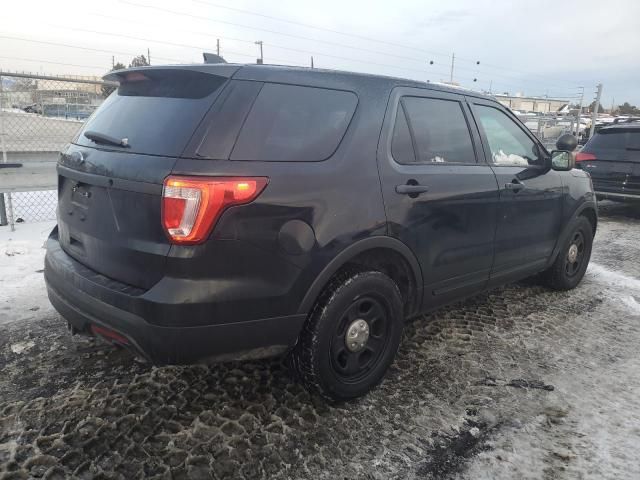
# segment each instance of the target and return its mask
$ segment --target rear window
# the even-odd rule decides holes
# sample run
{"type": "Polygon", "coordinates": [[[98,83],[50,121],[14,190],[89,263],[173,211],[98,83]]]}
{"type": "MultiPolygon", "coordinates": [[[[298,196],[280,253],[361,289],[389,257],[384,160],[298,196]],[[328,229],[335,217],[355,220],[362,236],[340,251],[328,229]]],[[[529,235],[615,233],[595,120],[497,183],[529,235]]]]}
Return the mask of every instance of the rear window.
{"type": "Polygon", "coordinates": [[[276,84],[265,84],[257,97],[241,131],[231,155],[231,160],[268,161],[321,161],[331,156],[337,148],[343,137],[354,113],[357,103],[356,95],[350,92],[310,87],[276,84]]]}
{"type": "Polygon", "coordinates": [[[205,73],[185,70],[149,70],[142,72],[137,71],[126,73],[117,90],[108,97],[85,124],[75,142],[81,145],[102,148],[111,148],[143,154],[174,156],[181,154],[197,126],[211,105],[215,96],[227,79],[205,73]],[[96,132],[118,139],[128,138],[129,149],[106,144],[97,144],[82,135],[86,131],[96,132]]]}
{"type": "Polygon", "coordinates": [[[614,130],[610,131],[604,130],[596,134],[589,143],[590,148],[602,150],[611,149],[618,149],[623,150],[626,148],[627,140],[627,131],[616,131],[614,130]]]}
{"type": "Polygon", "coordinates": [[[640,161],[640,129],[624,128],[609,128],[596,133],[583,149],[584,152],[596,154],[598,160],[625,161],[640,161]]]}

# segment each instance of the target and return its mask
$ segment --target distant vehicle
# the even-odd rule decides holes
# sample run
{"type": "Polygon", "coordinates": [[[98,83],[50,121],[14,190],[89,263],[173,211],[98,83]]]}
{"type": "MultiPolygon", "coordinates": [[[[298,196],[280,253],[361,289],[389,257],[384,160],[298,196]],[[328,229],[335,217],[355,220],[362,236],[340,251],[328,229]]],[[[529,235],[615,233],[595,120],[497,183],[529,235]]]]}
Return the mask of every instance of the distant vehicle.
{"type": "Polygon", "coordinates": [[[62,153],[58,165],[58,224],[47,241],[45,276],[50,300],[75,332],[96,335],[134,350],[157,364],[289,354],[290,363],[306,385],[330,400],[344,400],[363,395],[381,381],[399,348],[405,319],[490,288],[540,273],[551,289],[570,290],[580,282],[588,265],[597,222],[596,205],[587,173],[571,169],[575,137],[560,138],[557,151],[550,153],[513,114],[492,98],[469,91],[410,80],[314,69],[253,65],[210,64],[185,66],[132,68],[111,73],[106,78],[120,84],[62,153]]]}
{"type": "Polygon", "coordinates": [[[38,104],[31,104],[24,107],[23,106],[23,111],[27,113],[33,113],[42,114],[43,110],[42,105],[38,104]]]}
{"type": "Polygon", "coordinates": [[[599,199],[609,199],[621,201],[640,201],[640,119],[627,118],[601,127],[576,156],[576,167],[588,172],[591,176],[596,194],[599,199]]]}

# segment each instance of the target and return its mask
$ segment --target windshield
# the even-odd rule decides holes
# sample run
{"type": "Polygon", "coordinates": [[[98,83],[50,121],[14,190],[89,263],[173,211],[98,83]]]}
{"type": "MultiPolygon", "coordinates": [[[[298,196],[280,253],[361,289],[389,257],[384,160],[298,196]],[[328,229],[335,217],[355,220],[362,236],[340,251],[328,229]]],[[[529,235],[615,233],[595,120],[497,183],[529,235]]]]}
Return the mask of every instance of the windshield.
{"type": "Polygon", "coordinates": [[[175,156],[180,155],[193,132],[209,108],[216,94],[227,79],[199,72],[172,70],[155,70],[142,73],[134,72],[128,73],[117,89],[102,104],[95,113],[85,124],[75,142],[80,145],[93,147],[122,149],[130,152],[155,155],[175,156]],[[105,142],[104,138],[118,139],[118,142],[105,142]]]}

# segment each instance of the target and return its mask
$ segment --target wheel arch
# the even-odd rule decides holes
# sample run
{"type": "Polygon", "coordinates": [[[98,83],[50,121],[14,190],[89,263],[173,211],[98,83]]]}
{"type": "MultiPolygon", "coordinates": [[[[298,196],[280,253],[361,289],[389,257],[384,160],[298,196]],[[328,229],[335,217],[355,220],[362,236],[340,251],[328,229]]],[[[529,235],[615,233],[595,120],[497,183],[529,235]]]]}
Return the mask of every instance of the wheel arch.
{"type": "Polygon", "coordinates": [[[391,237],[383,236],[375,236],[358,241],[343,250],[329,262],[316,278],[305,294],[297,313],[308,313],[325,287],[334,275],[344,268],[350,266],[363,266],[382,271],[398,282],[406,272],[408,279],[408,285],[398,285],[403,295],[403,300],[408,301],[404,312],[408,316],[419,311],[422,299],[422,272],[419,264],[413,252],[401,241],[391,237]]]}
{"type": "Polygon", "coordinates": [[[590,223],[592,227],[594,236],[596,231],[598,219],[597,210],[597,205],[595,201],[585,201],[578,206],[574,211],[569,220],[565,225],[559,237],[553,252],[550,258],[547,266],[550,266],[555,260],[566,239],[570,232],[571,227],[575,220],[581,216],[584,216],[590,223]]]}

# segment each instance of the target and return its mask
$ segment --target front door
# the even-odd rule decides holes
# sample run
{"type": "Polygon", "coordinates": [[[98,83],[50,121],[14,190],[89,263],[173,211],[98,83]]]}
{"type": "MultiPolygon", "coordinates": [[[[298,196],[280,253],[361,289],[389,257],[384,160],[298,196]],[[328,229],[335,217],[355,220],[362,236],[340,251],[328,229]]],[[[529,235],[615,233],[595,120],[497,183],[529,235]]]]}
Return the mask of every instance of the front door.
{"type": "Polygon", "coordinates": [[[563,190],[560,173],[550,170],[545,158],[548,154],[531,133],[509,112],[497,103],[469,98],[483,141],[487,158],[496,175],[500,191],[500,209],[495,242],[495,256],[490,285],[497,285],[543,269],[552,253],[562,227],[563,190]]]}
{"type": "Polygon", "coordinates": [[[429,308],[481,290],[486,286],[493,260],[493,243],[496,226],[498,194],[495,176],[489,165],[484,162],[480,139],[463,96],[439,91],[400,87],[393,91],[384,124],[378,154],[378,162],[382,184],[383,195],[390,235],[400,240],[413,250],[421,266],[424,282],[423,307],[429,308]]]}

